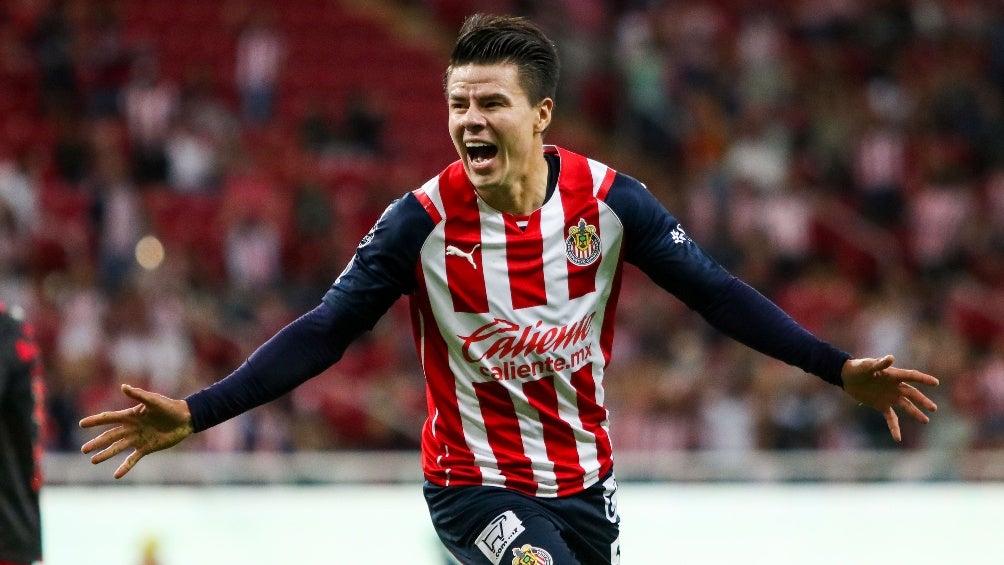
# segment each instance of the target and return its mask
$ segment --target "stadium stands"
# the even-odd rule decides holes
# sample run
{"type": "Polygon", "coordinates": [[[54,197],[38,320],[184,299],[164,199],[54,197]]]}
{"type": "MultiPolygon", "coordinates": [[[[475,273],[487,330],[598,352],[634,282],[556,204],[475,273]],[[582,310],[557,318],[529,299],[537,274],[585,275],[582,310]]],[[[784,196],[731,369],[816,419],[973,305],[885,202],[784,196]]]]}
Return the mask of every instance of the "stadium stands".
{"type": "MultiPolygon", "coordinates": [[[[448,43],[460,14],[476,8],[510,8],[538,18],[566,51],[564,80],[552,140],[591,154],[645,181],[704,247],[827,339],[863,355],[896,350],[903,362],[943,377],[935,426],[907,428],[903,449],[1000,447],[1004,441],[1004,219],[1003,10],[997,3],[933,1],[924,3],[726,2],[482,2],[294,0],[277,4],[244,0],[57,1],[6,2],[0,13],[0,299],[26,305],[44,345],[51,398],[50,450],[76,450],[81,442],[75,424],[79,415],[113,407],[117,383],[125,379],[181,396],[224,376],[270,333],[316,303],[387,202],[415,186],[455,157],[446,132],[441,80],[448,43]],[[263,121],[248,120],[238,76],[242,35],[254,22],[280,50],[263,121]],[[163,241],[167,259],[153,272],[121,261],[121,246],[149,233],[163,241]],[[280,264],[274,278],[240,268],[250,256],[251,265],[280,264]],[[157,371],[150,357],[177,371],[157,371]]],[[[631,269],[626,274],[609,394],[614,433],[621,450],[892,449],[880,417],[856,408],[821,384],[723,341],[631,269]]],[[[188,450],[413,449],[425,406],[402,303],[339,364],[278,403],[201,435],[188,450]]]]}

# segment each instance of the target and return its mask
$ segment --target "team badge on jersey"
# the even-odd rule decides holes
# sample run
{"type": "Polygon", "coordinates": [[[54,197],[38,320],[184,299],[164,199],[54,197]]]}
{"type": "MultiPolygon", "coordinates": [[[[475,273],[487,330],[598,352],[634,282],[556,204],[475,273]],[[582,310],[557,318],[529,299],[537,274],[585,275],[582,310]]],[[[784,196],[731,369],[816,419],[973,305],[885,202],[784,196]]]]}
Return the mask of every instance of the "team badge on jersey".
{"type": "Polygon", "coordinates": [[[587,224],[581,217],[578,224],[569,228],[566,240],[566,254],[569,261],[578,266],[587,266],[596,261],[600,254],[600,239],[595,226],[587,224]]]}
{"type": "Polygon", "coordinates": [[[549,553],[544,549],[535,547],[528,544],[525,544],[519,548],[512,550],[515,557],[512,561],[512,565],[553,565],[553,560],[549,553]]]}

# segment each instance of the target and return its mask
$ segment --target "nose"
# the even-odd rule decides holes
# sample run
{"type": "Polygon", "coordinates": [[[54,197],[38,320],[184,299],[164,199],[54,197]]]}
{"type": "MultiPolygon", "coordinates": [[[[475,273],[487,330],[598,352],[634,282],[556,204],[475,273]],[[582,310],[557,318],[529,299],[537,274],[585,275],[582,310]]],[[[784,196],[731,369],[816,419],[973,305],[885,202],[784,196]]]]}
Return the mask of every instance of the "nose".
{"type": "Polygon", "coordinates": [[[466,109],[461,119],[461,125],[466,129],[471,130],[483,128],[485,125],[485,116],[476,106],[472,105],[466,109]]]}

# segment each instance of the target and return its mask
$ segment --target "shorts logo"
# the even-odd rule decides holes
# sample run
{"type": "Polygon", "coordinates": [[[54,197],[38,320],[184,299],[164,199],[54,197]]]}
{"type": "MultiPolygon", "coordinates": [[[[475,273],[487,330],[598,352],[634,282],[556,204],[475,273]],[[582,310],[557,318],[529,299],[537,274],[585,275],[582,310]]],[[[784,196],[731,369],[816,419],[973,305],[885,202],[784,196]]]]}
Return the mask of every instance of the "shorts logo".
{"type": "Polygon", "coordinates": [[[553,560],[548,552],[541,548],[534,547],[528,544],[525,544],[518,549],[512,549],[513,553],[516,557],[512,560],[511,565],[553,565],[553,560]]]}
{"type": "Polygon", "coordinates": [[[618,512],[617,487],[616,479],[612,475],[603,483],[604,489],[604,495],[603,493],[605,515],[608,521],[612,523],[618,523],[619,519],[618,512]]]}
{"type": "Polygon", "coordinates": [[[595,226],[587,224],[581,217],[578,224],[569,228],[566,240],[566,255],[569,261],[578,266],[587,266],[596,261],[600,254],[600,239],[595,226]]]}
{"type": "Polygon", "coordinates": [[[518,535],[525,531],[525,527],[517,516],[511,511],[506,511],[493,519],[477,537],[476,545],[494,565],[499,565],[506,549],[518,535]]]}

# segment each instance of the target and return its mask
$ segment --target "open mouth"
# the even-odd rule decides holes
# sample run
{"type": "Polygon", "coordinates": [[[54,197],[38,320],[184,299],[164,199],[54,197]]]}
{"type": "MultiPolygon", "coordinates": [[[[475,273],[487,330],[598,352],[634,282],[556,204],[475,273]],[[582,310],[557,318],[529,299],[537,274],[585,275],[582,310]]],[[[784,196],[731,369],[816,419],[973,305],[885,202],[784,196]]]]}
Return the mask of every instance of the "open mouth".
{"type": "Polygon", "coordinates": [[[466,149],[472,164],[476,166],[486,164],[497,155],[498,151],[497,146],[488,143],[478,142],[466,144],[466,149]]]}

